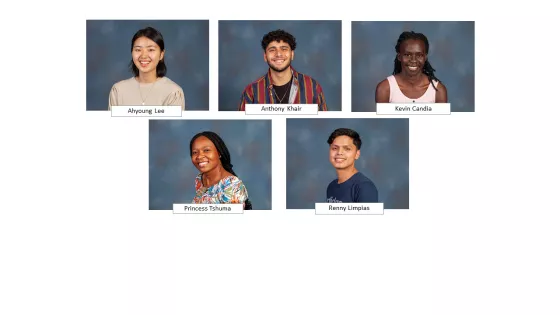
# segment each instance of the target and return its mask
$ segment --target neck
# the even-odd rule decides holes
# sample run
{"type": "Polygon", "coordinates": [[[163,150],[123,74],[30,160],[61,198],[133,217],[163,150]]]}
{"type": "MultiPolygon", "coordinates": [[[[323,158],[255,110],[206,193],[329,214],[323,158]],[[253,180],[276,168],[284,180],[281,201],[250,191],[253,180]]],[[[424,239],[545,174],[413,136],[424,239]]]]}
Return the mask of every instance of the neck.
{"type": "Polygon", "coordinates": [[[273,83],[273,85],[280,86],[287,84],[291,79],[292,75],[290,67],[288,67],[288,68],[281,72],[276,72],[278,71],[271,70],[271,76],[273,83]]]}
{"type": "Polygon", "coordinates": [[[345,169],[337,169],[338,184],[339,183],[340,184],[346,181],[351,177],[359,171],[352,165],[352,166],[345,169]]]}
{"type": "Polygon", "coordinates": [[[424,73],[421,72],[417,74],[412,75],[408,75],[403,72],[399,73],[399,75],[402,80],[411,85],[415,85],[421,82],[423,82],[422,81],[424,77],[424,73]]]}
{"type": "Polygon", "coordinates": [[[226,171],[221,165],[205,173],[203,173],[202,180],[204,187],[209,187],[214,185],[219,182],[222,178],[226,176],[226,171]]]}
{"type": "Polygon", "coordinates": [[[155,71],[148,73],[139,72],[139,76],[136,77],[137,81],[141,83],[154,83],[157,79],[157,75],[155,71]]]}

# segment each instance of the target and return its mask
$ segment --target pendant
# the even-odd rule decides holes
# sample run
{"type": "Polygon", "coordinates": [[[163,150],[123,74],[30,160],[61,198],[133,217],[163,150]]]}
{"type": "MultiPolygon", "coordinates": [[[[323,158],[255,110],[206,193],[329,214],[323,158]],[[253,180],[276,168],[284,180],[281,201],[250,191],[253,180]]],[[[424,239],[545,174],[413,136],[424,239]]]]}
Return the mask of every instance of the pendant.
{"type": "Polygon", "coordinates": [[[142,105],[145,105],[144,101],[143,103],[142,101],[142,105]]]}

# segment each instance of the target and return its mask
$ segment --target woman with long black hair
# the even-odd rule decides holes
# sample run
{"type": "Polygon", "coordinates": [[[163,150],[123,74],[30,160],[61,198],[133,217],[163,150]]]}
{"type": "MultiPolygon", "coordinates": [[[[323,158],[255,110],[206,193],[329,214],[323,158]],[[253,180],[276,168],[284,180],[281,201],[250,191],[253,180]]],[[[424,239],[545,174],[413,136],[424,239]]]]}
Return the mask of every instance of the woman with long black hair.
{"type": "Polygon", "coordinates": [[[248,198],[248,193],[246,187],[234,172],[229,151],[222,138],[216,133],[209,131],[205,131],[195,135],[191,140],[190,144],[191,158],[193,165],[199,170],[200,174],[196,177],[195,182],[196,194],[192,203],[205,204],[222,204],[226,203],[243,204],[246,211],[252,209],[252,205],[248,198]]]}

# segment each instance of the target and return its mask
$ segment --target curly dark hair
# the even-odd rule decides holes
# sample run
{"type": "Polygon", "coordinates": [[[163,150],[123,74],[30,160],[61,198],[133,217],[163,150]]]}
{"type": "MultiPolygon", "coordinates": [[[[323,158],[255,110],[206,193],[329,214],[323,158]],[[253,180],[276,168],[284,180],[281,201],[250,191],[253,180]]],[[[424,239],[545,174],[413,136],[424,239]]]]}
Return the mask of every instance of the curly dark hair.
{"type": "Polygon", "coordinates": [[[296,38],[292,35],[284,30],[278,29],[279,30],[272,31],[264,35],[262,39],[261,43],[263,50],[266,50],[267,46],[271,43],[269,42],[278,41],[283,41],[289,44],[292,51],[296,49],[296,38]]]}

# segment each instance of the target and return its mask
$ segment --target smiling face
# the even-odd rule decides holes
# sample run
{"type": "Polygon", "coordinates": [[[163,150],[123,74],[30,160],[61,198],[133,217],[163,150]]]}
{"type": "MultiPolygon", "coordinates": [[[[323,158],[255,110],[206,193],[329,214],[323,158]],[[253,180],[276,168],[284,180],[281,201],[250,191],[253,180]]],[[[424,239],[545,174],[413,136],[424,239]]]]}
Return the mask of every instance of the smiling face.
{"type": "Polygon", "coordinates": [[[156,74],[157,67],[158,63],[162,60],[164,56],[164,52],[160,48],[154,41],[146,37],[140,37],[134,41],[132,52],[132,59],[135,65],[138,69],[140,73],[147,74],[156,74]]]}
{"type": "Polygon", "coordinates": [[[294,52],[291,48],[289,44],[283,41],[273,41],[268,44],[264,54],[264,59],[268,64],[271,69],[278,72],[282,72],[287,69],[290,65],[294,57],[294,52]]]}
{"type": "Polygon", "coordinates": [[[423,72],[422,70],[427,59],[426,49],[423,41],[418,39],[410,39],[403,42],[400,46],[400,51],[397,56],[398,59],[401,63],[402,68],[402,72],[406,75],[416,75],[423,72]]]}
{"type": "Polygon", "coordinates": [[[330,146],[330,161],[333,166],[337,169],[347,169],[353,167],[355,162],[360,156],[360,151],[353,142],[353,138],[343,135],[335,138],[330,146]]]}
{"type": "Polygon", "coordinates": [[[211,140],[204,136],[199,136],[193,143],[191,150],[191,159],[194,166],[203,174],[208,172],[220,166],[221,162],[219,156],[219,154],[215,146],[211,140]]]}

